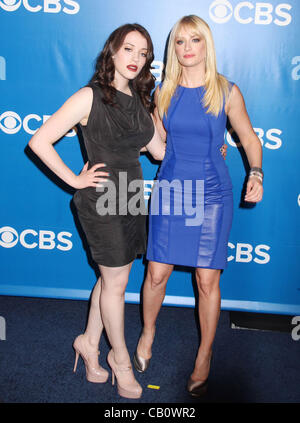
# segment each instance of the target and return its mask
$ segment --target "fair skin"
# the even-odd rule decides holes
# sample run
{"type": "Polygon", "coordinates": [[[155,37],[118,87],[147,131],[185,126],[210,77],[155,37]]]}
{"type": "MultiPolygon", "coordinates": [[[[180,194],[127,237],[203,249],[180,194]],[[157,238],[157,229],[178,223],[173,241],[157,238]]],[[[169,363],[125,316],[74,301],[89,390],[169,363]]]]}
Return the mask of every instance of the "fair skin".
{"type": "MultiPolygon", "coordinates": [[[[191,378],[195,381],[204,381],[209,374],[211,353],[214,339],[219,318],[221,299],[219,283],[220,279],[220,269],[195,268],[195,274],[199,295],[199,306],[198,310],[201,332],[201,340],[191,378]]],[[[175,266],[150,261],[143,291],[143,304],[144,326],[137,348],[137,354],[146,359],[151,358],[151,349],[154,338],[156,320],[165,296],[167,282],[175,266]]],[[[182,27],[175,41],[175,49],[178,60],[182,67],[181,85],[191,88],[204,85],[205,75],[206,42],[202,36],[182,27]]],[[[238,87],[234,85],[225,106],[225,111],[233,128],[237,134],[246,153],[250,167],[262,167],[262,149],[261,144],[253,129],[245,107],[244,99],[238,87]]],[[[258,202],[262,200],[263,188],[259,178],[252,177],[248,180],[245,198],[246,202],[258,202]]],[[[155,114],[156,124],[162,138],[166,140],[166,133],[157,111],[155,114]]],[[[157,102],[159,87],[155,94],[155,101],[157,102]]]]}
{"type": "MultiPolygon", "coordinates": [[[[93,101],[93,90],[89,87],[84,87],[69,98],[58,111],[53,114],[35,134],[29,142],[29,146],[50,169],[65,182],[75,189],[80,189],[88,187],[96,187],[108,178],[109,174],[100,169],[106,165],[102,163],[95,164],[90,170],[87,162],[78,176],[62,161],[53,144],[77,124],[87,125],[93,101]]],[[[117,365],[126,367],[131,364],[124,337],[124,297],[132,262],[127,265],[113,268],[99,265],[101,276],[94,287],[92,295],[88,323],[84,336],[87,351],[97,351],[103,328],[104,326],[114,353],[114,359],[117,365]]],[[[112,86],[128,95],[132,94],[129,85],[129,81],[134,79],[139,74],[146,62],[147,40],[137,31],[133,31],[127,34],[121,47],[113,56],[115,67],[115,77],[112,86]]],[[[162,160],[165,153],[165,144],[161,139],[156,128],[154,135],[145,148],[156,160],[162,160]]],[[[132,370],[118,376],[126,378],[126,383],[134,383],[135,379],[132,370]]],[[[95,367],[99,366],[98,362],[96,358],[90,364],[95,367]]]]}

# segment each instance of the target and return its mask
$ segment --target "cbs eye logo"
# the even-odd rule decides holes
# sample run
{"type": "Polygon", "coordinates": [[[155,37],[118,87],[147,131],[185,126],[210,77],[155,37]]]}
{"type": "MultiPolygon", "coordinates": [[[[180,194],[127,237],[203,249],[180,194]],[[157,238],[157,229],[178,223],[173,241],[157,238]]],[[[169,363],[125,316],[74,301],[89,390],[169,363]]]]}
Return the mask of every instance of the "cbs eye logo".
{"type": "Polygon", "coordinates": [[[3,10],[8,11],[13,11],[17,10],[20,6],[21,4],[21,0],[20,1],[10,0],[4,0],[0,1],[0,6],[3,10]]]}
{"type": "Polygon", "coordinates": [[[209,7],[209,17],[215,22],[221,24],[228,22],[233,15],[236,21],[241,24],[246,24],[253,23],[259,25],[267,25],[273,23],[279,26],[285,26],[290,24],[292,19],[291,15],[287,13],[292,7],[290,4],[284,3],[274,6],[270,3],[261,2],[253,3],[249,1],[243,1],[238,3],[233,7],[231,3],[227,0],[214,0],[209,7]]]}
{"type": "Polygon", "coordinates": [[[7,111],[0,116],[0,129],[4,132],[8,134],[14,134],[18,132],[21,129],[22,123],[20,116],[16,113],[11,111],[7,111]]]}
{"type": "Polygon", "coordinates": [[[2,227],[0,230],[0,246],[4,247],[5,248],[10,248],[14,247],[17,243],[19,238],[18,234],[15,229],[12,228],[7,226],[8,227],[2,227]]]}
{"type": "Polygon", "coordinates": [[[225,0],[215,0],[211,5],[209,9],[209,15],[212,20],[217,23],[226,23],[231,17],[233,13],[233,9],[232,6],[229,1],[225,0]]]}

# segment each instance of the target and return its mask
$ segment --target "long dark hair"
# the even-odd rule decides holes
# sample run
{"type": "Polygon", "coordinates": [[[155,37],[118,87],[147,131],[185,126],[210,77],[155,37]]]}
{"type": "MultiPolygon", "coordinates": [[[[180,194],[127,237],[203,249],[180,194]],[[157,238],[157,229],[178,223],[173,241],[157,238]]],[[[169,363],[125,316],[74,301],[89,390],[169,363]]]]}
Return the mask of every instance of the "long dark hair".
{"type": "Polygon", "coordinates": [[[116,90],[112,85],[115,73],[115,67],[112,57],[121,47],[127,34],[133,31],[138,31],[147,41],[147,53],[146,62],[138,76],[134,79],[131,82],[133,88],[139,95],[143,104],[149,112],[153,111],[154,106],[151,99],[151,92],[155,85],[155,78],[151,72],[151,64],[154,58],[152,40],[147,30],[142,26],[138,24],[126,24],[113,31],[111,35],[110,35],[96,61],[95,72],[90,81],[90,83],[95,83],[100,86],[104,94],[103,101],[106,104],[113,106],[115,105],[114,99],[115,99],[116,90]]]}

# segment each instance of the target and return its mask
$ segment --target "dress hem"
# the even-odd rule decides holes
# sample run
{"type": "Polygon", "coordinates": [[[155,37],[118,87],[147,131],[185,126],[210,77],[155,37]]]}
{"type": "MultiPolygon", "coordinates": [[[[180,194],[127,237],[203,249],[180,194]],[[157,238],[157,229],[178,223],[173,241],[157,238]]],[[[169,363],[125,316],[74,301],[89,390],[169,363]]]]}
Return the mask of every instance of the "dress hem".
{"type": "Polygon", "coordinates": [[[147,261],[151,261],[160,263],[173,265],[176,266],[180,266],[198,268],[203,268],[219,270],[224,270],[228,267],[226,266],[198,266],[193,264],[181,263],[174,263],[169,261],[165,261],[156,259],[149,258],[148,256],[146,257],[147,261]]]}
{"type": "Polygon", "coordinates": [[[125,260],[127,261],[120,263],[122,264],[106,264],[101,260],[97,260],[93,257],[92,257],[94,261],[97,265],[99,265],[107,267],[122,267],[127,265],[134,261],[139,255],[143,256],[145,254],[145,250],[144,252],[138,252],[130,259],[125,260]]]}

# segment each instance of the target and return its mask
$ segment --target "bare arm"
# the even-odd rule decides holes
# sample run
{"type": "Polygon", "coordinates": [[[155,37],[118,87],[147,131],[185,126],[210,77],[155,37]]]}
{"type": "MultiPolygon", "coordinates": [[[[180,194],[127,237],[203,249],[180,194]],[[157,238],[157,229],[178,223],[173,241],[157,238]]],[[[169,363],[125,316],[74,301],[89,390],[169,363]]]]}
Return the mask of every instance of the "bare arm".
{"type": "MultiPolygon", "coordinates": [[[[225,110],[228,116],[233,129],[237,134],[242,145],[246,153],[250,167],[262,167],[262,148],[261,143],[254,131],[247,113],[243,97],[238,87],[234,85],[230,96],[226,105],[225,110]]],[[[249,178],[245,200],[251,202],[256,202],[261,201],[263,190],[260,180],[254,176],[249,178]]]]}
{"type": "Polygon", "coordinates": [[[154,117],[157,129],[161,138],[165,143],[167,135],[167,134],[161,119],[159,114],[157,105],[158,103],[158,98],[160,90],[158,85],[155,91],[154,96],[154,102],[156,106],[154,112],[154,117]]]}
{"type": "Polygon", "coordinates": [[[96,168],[103,166],[103,164],[95,165],[88,172],[86,163],[80,175],[75,175],[72,171],[62,160],[52,145],[62,137],[80,121],[83,125],[87,122],[92,103],[93,93],[91,88],[86,87],[81,89],[69,98],[58,111],[53,114],[33,136],[29,142],[29,146],[40,159],[58,176],[69,185],[75,188],[83,188],[89,186],[97,186],[97,182],[100,182],[99,176],[105,176],[105,172],[95,172],[96,168]]]}
{"type": "MultiPolygon", "coordinates": [[[[153,116],[151,116],[153,120],[155,131],[153,137],[149,143],[145,146],[145,150],[149,151],[153,158],[160,161],[164,159],[166,144],[166,132],[164,128],[156,106],[153,116]]],[[[154,101],[157,105],[157,101],[159,92],[159,87],[157,87],[154,96],[154,101]]]]}
{"type": "Polygon", "coordinates": [[[155,120],[152,115],[154,126],[155,129],[154,134],[151,140],[145,147],[149,152],[155,160],[162,161],[165,155],[165,153],[166,143],[162,140],[156,125],[155,120]]]}

